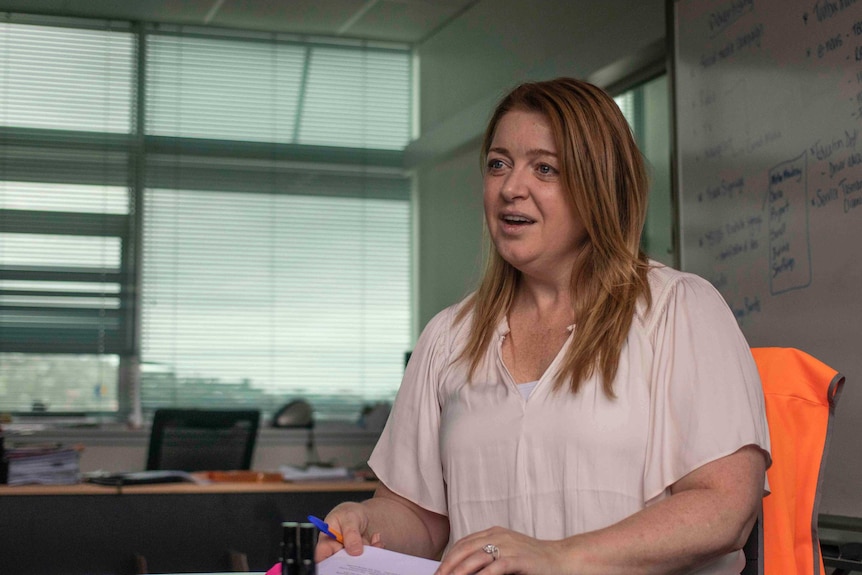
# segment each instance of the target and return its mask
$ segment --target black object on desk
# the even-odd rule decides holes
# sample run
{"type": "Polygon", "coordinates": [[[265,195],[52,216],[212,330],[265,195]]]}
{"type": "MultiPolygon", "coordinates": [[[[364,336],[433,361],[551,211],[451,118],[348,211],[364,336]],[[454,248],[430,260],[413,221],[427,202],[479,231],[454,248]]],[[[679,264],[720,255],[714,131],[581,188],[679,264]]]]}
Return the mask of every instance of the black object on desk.
{"type": "Polygon", "coordinates": [[[281,562],[281,575],[299,575],[298,554],[299,528],[299,523],[292,521],[282,523],[281,562]]]}
{"type": "Polygon", "coordinates": [[[289,521],[282,523],[281,568],[281,575],[316,575],[316,565],[314,559],[314,554],[317,537],[317,528],[311,523],[289,521]]]}
{"type": "Polygon", "coordinates": [[[317,540],[318,532],[317,528],[311,523],[302,522],[299,528],[299,555],[300,575],[316,575],[316,565],[314,559],[315,544],[317,540]]]}
{"type": "Polygon", "coordinates": [[[152,470],[150,471],[122,472],[87,476],[86,481],[95,484],[120,487],[123,486],[157,484],[187,482],[195,482],[194,478],[187,472],[167,470],[152,470]]]}

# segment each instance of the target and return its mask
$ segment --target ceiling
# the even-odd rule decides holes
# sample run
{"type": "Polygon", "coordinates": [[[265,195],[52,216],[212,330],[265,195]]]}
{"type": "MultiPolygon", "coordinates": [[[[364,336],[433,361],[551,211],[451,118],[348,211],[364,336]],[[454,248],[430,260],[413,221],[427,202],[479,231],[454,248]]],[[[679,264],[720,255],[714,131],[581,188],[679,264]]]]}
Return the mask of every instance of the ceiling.
{"type": "Polygon", "coordinates": [[[416,44],[421,43],[475,4],[479,0],[0,0],[0,12],[20,12],[52,15],[157,22],[288,33],[306,35],[317,35],[416,44]]]}

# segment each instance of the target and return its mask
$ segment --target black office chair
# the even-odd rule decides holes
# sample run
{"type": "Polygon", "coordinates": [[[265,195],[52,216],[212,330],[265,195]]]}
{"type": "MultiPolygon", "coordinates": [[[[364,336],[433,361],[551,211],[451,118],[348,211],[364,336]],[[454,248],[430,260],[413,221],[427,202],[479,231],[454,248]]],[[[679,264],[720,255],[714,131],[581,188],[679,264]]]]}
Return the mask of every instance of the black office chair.
{"type": "Polygon", "coordinates": [[[146,470],[208,471],[246,470],[250,468],[260,420],[260,411],[253,410],[157,409],[154,414],[150,438],[146,470]]]}

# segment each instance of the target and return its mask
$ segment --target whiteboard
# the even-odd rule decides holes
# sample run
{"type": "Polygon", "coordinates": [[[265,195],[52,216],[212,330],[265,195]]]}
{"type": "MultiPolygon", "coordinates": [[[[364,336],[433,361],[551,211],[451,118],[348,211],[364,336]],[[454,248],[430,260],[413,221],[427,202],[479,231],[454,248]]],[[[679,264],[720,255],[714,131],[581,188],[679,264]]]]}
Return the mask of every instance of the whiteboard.
{"type": "Polygon", "coordinates": [[[862,517],[862,323],[862,49],[862,0],[678,0],[671,3],[675,182],[680,231],[680,267],[705,277],[722,292],[752,346],[794,346],[815,356],[847,376],[836,412],[820,504],[820,513],[862,517]]]}

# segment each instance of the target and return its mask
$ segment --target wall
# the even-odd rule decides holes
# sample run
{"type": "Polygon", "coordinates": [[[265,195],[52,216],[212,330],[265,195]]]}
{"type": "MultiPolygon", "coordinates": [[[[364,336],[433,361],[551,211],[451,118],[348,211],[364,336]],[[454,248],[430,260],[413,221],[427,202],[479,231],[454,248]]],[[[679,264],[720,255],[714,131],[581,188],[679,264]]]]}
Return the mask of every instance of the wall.
{"type": "Polygon", "coordinates": [[[482,210],[478,152],[480,135],[496,101],[519,81],[546,79],[564,75],[586,78],[663,40],[665,33],[664,0],[618,0],[599,3],[586,0],[481,0],[462,16],[417,48],[420,62],[420,137],[408,147],[408,164],[416,170],[418,187],[419,255],[418,299],[419,329],[442,308],[459,300],[476,284],[482,255],[482,210]]]}
{"type": "Polygon", "coordinates": [[[482,271],[483,213],[479,152],[471,150],[418,170],[418,179],[421,183],[419,198],[419,252],[418,279],[419,305],[417,310],[420,328],[436,313],[448,305],[463,298],[479,280],[482,271]]]}

